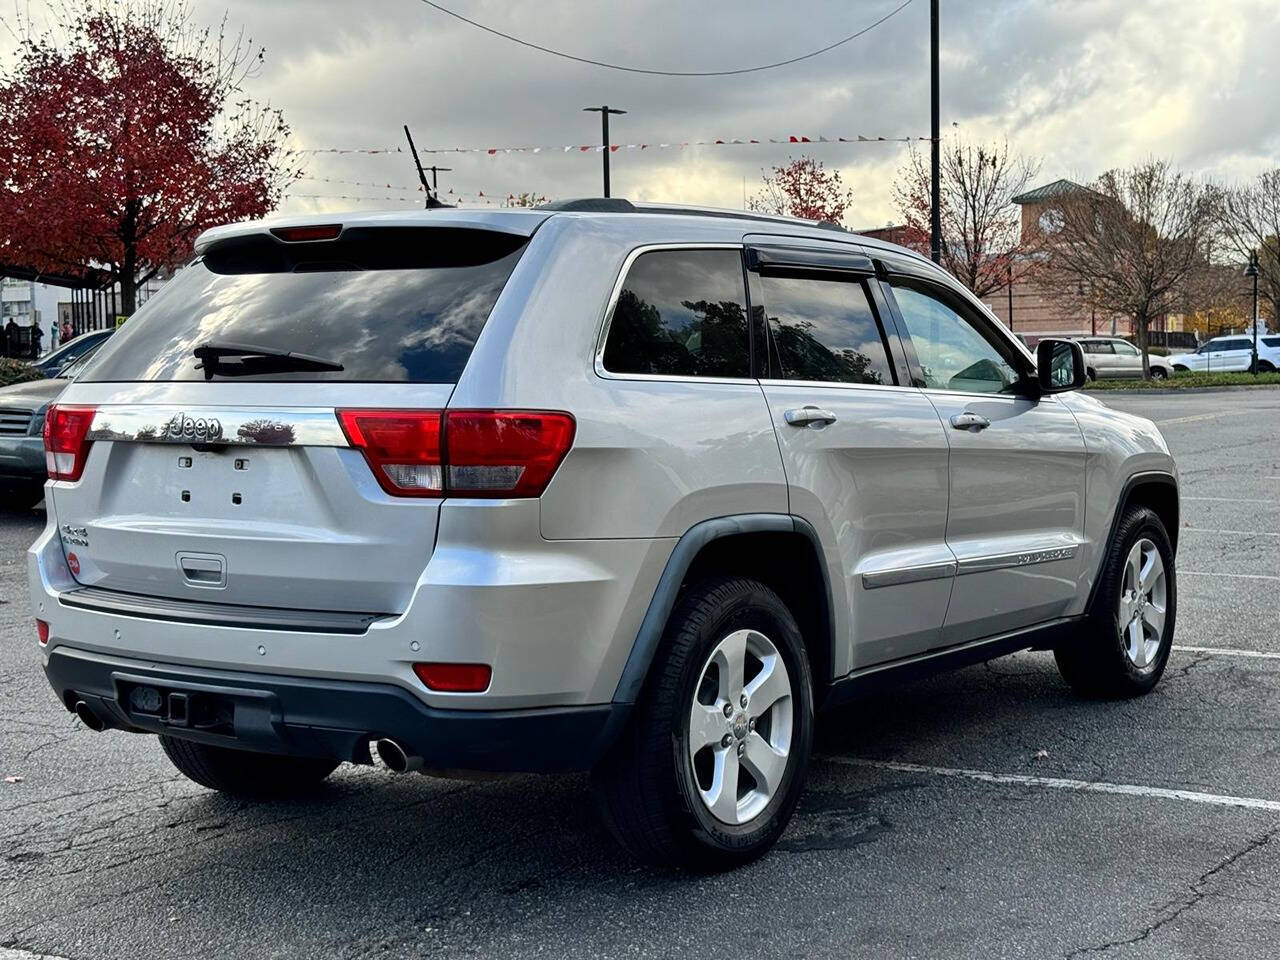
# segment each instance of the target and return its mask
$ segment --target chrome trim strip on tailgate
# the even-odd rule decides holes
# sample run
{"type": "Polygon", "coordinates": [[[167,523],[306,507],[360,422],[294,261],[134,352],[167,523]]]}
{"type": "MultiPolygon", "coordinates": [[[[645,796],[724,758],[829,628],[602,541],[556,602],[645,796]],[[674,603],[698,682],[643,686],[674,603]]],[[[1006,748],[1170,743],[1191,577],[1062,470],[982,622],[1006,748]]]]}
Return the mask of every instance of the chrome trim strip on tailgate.
{"type": "Polygon", "coordinates": [[[281,609],[150,597],[93,587],[85,587],[63,593],[59,597],[60,604],[64,606],[144,619],[233,628],[292,631],[313,633],[363,634],[373,622],[391,614],[281,609]]]}
{"type": "Polygon", "coordinates": [[[344,447],[349,445],[332,408],[253,407],[237,406],[188,406],[107,404],[98,406],[86,440],[162,443],[269,446],[321,446],[344,447]]]}

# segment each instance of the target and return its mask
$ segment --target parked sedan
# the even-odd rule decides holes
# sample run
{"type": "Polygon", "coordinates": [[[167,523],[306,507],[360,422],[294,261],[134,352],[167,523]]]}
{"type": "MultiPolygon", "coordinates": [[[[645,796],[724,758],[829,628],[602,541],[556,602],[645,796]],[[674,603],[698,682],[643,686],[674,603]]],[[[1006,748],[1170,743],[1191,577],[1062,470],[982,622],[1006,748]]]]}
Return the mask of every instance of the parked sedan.
{"type": "Polygon", "coordinates": [[[31,381],[0,388],[0,510],[21,511],[30,509],[43,499],[47,475],[42,433],[48,406],[59,396],[101,343],[100,338],[88,351],[64,366],[59,374],[53,378],[31,381]]]}
{"type": "MultiPolygon", "coordinates": [[[[1129,341],[1116,337],[1088,337],[1079,339],[1085,355],[1088,379],[1121,377],[1129,378],[1142,376],[1143,369],[1141,352],[1129,341]]],[[[1149,363],[1152,379],[1162,379],[1172,375],[1175,370],[1167,358],[1149,354],[1149,363]]]]}
{"type": "MultiPolygon", "coordinates": [[[[1232,372],[1249,371],[1251,364],[1253,342],[1252,335],[1235,335],[1214,338],[1205,342],[1193,353],[1176,355],[1168,358],[1176,371],[1232,372]]],[[[1280,335],[1262,335],[1258,339],[1259,370],[1265,372],[1280,369],[1280,335]]]]}
{"type": "Polygon", "coordinates": [[[111,328],[85,333],[67,342],[38,360],[33,365],[47,377],[57,377],[70,364],[93,351],[115,332],[111,328]]]}

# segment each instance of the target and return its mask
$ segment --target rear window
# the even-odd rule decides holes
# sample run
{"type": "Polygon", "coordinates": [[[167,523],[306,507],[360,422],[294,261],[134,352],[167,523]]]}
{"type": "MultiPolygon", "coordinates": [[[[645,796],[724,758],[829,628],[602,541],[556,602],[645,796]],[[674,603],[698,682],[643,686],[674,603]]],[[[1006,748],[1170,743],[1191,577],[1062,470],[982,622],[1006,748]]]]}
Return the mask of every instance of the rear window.
{"type": "Polygon", "coordinates": [[[1280,347],[1280,337],[1263,337],[1262,341],[1266,346],[1275,348],[1280,347]]]}
{"type": "Polygon", "coordinates": [[[193,350],[206,344],[235,344],[308,355],[342,365],[340,370],[315,369],[253,372],[234,379],[256,381],[456,382],[495,303],[527,243],[527,238],[483,230],[440,228],[350,228],[336,240],[285,245],[262,233],[214,245],[167,284],[104,345],[80,379],[86,382],[206,380],[193,350]]]}
{"type": "Polygon", "coordinates": [[[638,256],[630,268],[611,318],[603,358],[605,368],[613,373],[736,378],[750,377],[750,349],[746,311],[745,282],[739,249],[698,249],[648,252],[638,256]]]}

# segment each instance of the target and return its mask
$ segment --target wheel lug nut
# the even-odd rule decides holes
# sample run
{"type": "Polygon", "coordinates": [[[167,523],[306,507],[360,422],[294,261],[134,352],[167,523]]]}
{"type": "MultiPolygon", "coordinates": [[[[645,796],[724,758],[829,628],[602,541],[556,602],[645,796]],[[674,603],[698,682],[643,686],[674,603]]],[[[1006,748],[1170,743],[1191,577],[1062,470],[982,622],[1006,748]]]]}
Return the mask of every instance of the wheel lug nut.
{"type": "Polygon", "coordinates": [[[721,741],[722,747],[726,747],[730,746],[732,739],[731,734],[725,734],[721,741]]]}
{"type": "Polygon", "coordinates": [[[740,698],[740,705],[744,708],[748,705],[748,698],[744,693],[740,698]]]}
{"type": "Polygon", "coordinates": [[[744,754],[744,747],[740,744],[737,750],[737,755],[741,758],[744,754]]]}
{"type": "Polygon", "coordinates": [[[726,703],[723,709],[724,716],[727,718],[732,716],[733,712],[732,704],[726,703]]]}
{"type": "Polygon", "coordinates": [[[756,727],[756,723],[755,719],[749,719],[749,730],[754,731],[756,727]]]}

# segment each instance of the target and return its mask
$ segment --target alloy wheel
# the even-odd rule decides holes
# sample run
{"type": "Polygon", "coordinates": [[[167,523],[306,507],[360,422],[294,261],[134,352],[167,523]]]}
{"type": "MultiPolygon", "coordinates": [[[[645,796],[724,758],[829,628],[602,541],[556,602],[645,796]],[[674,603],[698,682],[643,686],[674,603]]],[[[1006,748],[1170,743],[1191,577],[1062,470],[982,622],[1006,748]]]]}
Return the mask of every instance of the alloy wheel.
{"type": "Polygon", "coordinates": [[[758,630],[746,629],[731,632],[717,643],[702,668],[689,712],[688,757],[696,790],[702,803],[717,820],[730,825],[742,825],[760,814],[779,790],[789,763],[794,716],[791,680],[781,654],[772,641],[758,630]]]}
{"type": "Polygon", "coordinates": [[[1164,562],[1154,542],[1143,537],[1131,548],[1125,563],[1122,586],[1118,603],[1118,620],[1126,655],[1133,666],[1141,670],[1150,669],[1158,655],[1163,638],[1167,607],[1167,583],[1164,562]]]}

